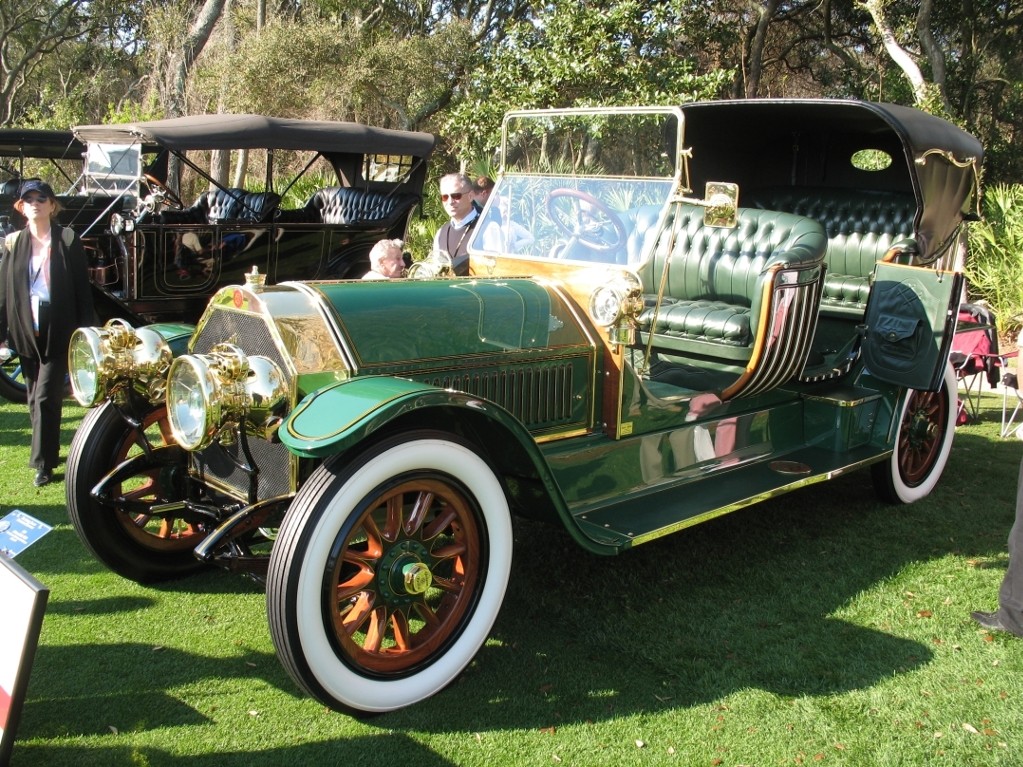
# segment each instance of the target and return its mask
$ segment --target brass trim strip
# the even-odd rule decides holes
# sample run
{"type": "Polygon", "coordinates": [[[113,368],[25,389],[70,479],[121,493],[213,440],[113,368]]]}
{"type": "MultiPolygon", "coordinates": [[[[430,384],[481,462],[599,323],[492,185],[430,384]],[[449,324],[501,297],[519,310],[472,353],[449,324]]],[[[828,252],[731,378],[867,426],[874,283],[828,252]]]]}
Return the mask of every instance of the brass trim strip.
{"type": "Polygon", "coordinates": [[[725,401],[733,398],[745,388],[762,362],[769,319],[773,311],[774,284],[777,273],[783,269],[785,265],[778,263],[769,268],[770,278],[766,280],[762,289],[761,312],[753,348],[750,359],[743,374],[732,384],[723,391],[721,397],[725,401]]]}

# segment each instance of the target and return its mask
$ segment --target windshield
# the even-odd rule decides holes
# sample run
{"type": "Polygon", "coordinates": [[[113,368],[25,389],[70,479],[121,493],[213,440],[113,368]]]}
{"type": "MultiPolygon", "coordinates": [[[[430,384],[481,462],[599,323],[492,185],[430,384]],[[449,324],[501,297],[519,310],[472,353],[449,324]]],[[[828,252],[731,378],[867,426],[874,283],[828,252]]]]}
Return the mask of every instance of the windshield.
{"type": "Polygon", "coordinates": [[[141,176],[141,145],[88,144],[84,174],[85,193],[97,193],[115,195],[134,191],[141,176]]]}
{"type": "Polygon", "coordinates": [[[651,254],[662,214],[675,190],[687,188],[686,156],[682,148],[682,113],[673,107],[549,110],[509,113],[503,122],[501,172],[470,244],[470,252],[483,259],[506,256],[637,266],[651,254]]]}
{"type": "Polygon", "coordinates": [[[501,178],[493,191],[469,250],[481,256],[513,255],[519,257],[634,265],[646,260],[656,238],[657,225],[675,186],[671,179],[582,178],[571,176],[532,176],[512,175],[501,178]]]}
{"type": "Polygon", "coordinates": [[[624,108],[595,110],[547,110],[511,113],[505,118],[502,131],[502,169],[505,173],[564,174],[609,177],[649,178],[673,178],[682,172],[682,113],[673,108],[624,108]]]}

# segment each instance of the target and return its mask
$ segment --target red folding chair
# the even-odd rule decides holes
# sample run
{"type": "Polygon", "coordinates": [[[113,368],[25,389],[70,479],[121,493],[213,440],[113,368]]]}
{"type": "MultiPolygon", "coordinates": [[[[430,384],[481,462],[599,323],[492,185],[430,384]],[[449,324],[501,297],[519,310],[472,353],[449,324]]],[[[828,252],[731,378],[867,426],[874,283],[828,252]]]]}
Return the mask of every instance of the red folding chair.
{"type": "Polygon", "coordinates": [[[985,306],[973,304],[961,304],[958,321],[952,344],[949,359],[954,369],[963,394],[958,403],[957,424],[979,419],[980,396],[984,379],[988,381],[991,388],[996,388],[1000,378],[1000,368],[1003,364],[998,352],[997,330],[994,314],[985,306]]]}

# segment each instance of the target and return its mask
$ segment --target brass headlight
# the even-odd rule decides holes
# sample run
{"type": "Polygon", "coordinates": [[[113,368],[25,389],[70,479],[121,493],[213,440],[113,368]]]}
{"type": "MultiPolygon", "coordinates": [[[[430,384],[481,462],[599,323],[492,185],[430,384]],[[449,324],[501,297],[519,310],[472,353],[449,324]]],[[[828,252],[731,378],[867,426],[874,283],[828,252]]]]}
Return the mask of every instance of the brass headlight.
{"type": "Polygon", "coordinates": [[[100,338],[100,329],[92,327],[75,329],[70,341],[68,361],[72,393],[77,402],[85,407],[94,407],[105,395],[105,381],[109,374],[110,359],[103,351],[100,338]]]}
{"type": "Polygon", "coordinates": [[[217,391],[217,382],[204,355],[186,355],[175,359],[170,368],[166,394],[168,419],[175,441],[187,450],[197,450],[210,444],[220,419],[220,398],[217,391]]]}
{"type": "MultiPolygon", "coordinates": [[[[205,448],[227,427],[239,427],[256,436],[269,439],[279,422],[281,413],[288,403],[288,386],[284,375],[272,360],[261,356],[249,357],[237,347],[230,344],[219,344],[209,354],[185,355],[173,361],[168,378],[167,391],[168,418],[175,441],[186,449],[194,451],[205,448]]],[[[223,438],[234,438],[232,432],[223,434],[223,438]]]]}
{"type": "Polygon", "coordinates": [[[79,328],[73,334],[70,342],[68,362],[73,395],[80,404],[86,407],[95,406],[107,396],[116,393],[119,387],[129,386],[154,404],[163,400],[165,377],[172,358],[172,352],[163,337],[149,328],[135,329],[122,319],[112,319],[104,326],[79,328]]]}
{"type": "Polygon", "coordinates": [[[629,320],[635,319],[643,309],[641,280],[632,270],[613,270],[604,282],[595,289],[591,295],[589,303],[589,313],[594,322],[598,325],[610,328],[624,319],[629,320]]]}

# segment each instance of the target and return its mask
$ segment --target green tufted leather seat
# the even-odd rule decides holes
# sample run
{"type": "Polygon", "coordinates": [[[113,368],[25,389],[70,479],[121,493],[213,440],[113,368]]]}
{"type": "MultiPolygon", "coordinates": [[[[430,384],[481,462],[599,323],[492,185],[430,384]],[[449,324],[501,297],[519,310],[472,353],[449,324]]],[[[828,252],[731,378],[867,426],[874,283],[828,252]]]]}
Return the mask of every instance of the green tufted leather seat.
{"type": "Polygon", "coordinates": [[[647,307],[638,320],[641,337],[653,331],[655,347],[704,353],[735,360],[748,360],[758,331],[761,306],[780,268],[791,269],[790,275],[804,273],[808,282],[818,281],[828,237],[820,223],[805,217],[771,211],[742,208],[738,212],[738,226],[732,230],[705,226],[703,208],[677,204],[659,240],[653,257],[638,269],[647,307]],[[669,261],[665,291],[655,319],[653,312],[666,257],[669,261]],[[669,254],[670,233],[677,223],[678,236],[669,254]]]}
{"type": "Polygon", "coordinates": [[[752,207],[788,212],[812,218],[823,224],[830,240],[825,258],[828,267],[821,304],[821,313],[841,316],[862,317],[869,297],[871,276],[877,263],[893,245],[905,250],[915,250],[914,231],[918,205],[912,195],[898,192],[870,191],[815,187],[777,187],[751,191],[743,195],[742,201],[752,207]]]}

